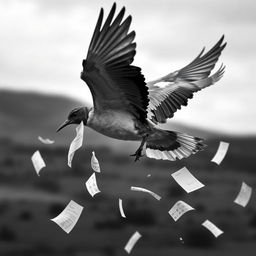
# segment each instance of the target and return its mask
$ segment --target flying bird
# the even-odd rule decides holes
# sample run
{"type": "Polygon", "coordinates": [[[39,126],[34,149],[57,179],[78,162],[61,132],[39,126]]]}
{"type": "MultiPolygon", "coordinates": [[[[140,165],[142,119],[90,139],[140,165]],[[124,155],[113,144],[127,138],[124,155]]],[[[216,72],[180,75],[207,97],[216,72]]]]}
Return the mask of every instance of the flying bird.
{"type": "Polygon", "coordinates": [[[204,53],[204,48],[194,60],[184,67],[153,81],[146,83],[140,67],[132,65],[136,51],[135,32],[129,30],[132,19],[130,15],[124,19],[125,11],[124,6],[116,16],[116,3],[114,3],[107,17],[103,23],[104,10],[101,9],[89,47],[86,59],[82,63],[83,69],[81,73],[81,78],[88,86],[92,94],[93,108],[82,107],[76,108],[70,112],[66,121],[59,127],[57,131],[70,124],[80,124],[83,120],[83,124],[102,134],[115,139],[123,140],[140,141],[140,146],[132,156],[135,156],[135,161],[139,160],[146,144],[146,157],[173,161],[188,157],[205,148],[203,139],[191,136],[180,132],[164,130],[157,127],[158,123],[165,123],[168,118],[172,118],[175,112],[183,106],[187,105],[188,99],[192,98],[194,93],[219,81],[223,75],[225,68],[222,64],[215,73],[211,74],[220,55],[226,44],[223,36],[208,52],[204,53]],[[159,82],[167,82],[166,87],[159,86],[159,82]]]}

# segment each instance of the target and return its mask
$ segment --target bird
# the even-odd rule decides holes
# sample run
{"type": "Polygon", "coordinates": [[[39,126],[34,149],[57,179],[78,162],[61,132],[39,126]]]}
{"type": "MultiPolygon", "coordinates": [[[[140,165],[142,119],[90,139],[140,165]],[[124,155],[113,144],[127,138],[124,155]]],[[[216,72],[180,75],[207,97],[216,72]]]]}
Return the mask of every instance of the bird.
{"type": "Polygon", "coordinates": [[[140,67],[132,65],[136,52],[135,31],[129,31],[132,19],[131,15],[125,16],[125,6],[116,15],[116,3],[113,4],[104,22],[104,10],[101,8],[89,46],[86,59],[82,61],[82,71],[80,77],[89,87],[93,100],[93,108],[82,106],[71,110],[66,121],[58,128],[57,133],[67,125],[80,123],[104,135],[115,139],[127,141],[139,141],[140,145],[132,156],[138,161],[143,155],[144,145],[146,157],[157,159],[174,161],[186,158],[204,149],[206,145],[203,139],[180,132],[161,129],[158,126],[174,116],[175,112],[183,106],[187,105],[189,99],[193,97],[194,93],[219,81],[224,73],[225,67],[222,63],[217,71],[211,74],[226,44],[223,35],[211,49],[204,54],[205,48],[186,66],[151,82],[146,82],[140,67]],[[166,86],[160,86],[160,82],[165,82],[166,86]]]}

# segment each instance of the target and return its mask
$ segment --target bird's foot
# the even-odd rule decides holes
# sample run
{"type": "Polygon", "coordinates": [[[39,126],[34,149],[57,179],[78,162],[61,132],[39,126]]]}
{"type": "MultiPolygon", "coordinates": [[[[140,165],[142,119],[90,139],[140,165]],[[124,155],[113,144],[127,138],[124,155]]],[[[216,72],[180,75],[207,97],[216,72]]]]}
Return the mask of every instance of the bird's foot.
{"type": "Polygon", "coordinates": [[[139,148],[134,154],[130,155],[131,156],[135,156],[135,162],[140,160],[140,158],[144,156],[142,153],[142,149],[139,148]]]}

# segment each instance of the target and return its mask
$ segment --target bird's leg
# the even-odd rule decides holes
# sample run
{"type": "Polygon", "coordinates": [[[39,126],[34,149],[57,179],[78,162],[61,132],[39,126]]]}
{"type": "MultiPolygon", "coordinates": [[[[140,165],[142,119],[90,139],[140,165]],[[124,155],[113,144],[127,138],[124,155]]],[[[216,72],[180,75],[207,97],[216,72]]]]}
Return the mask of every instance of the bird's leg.
{"type": "Polygon", "coordinates": [[[130,155],[131,156],[135,156],[135,162],[139,160],[143,155],[142,154],[143,147],[147,139],[148,135],[144,136],[143,137],[141,143],[139,147],[134,154],[130,155]]]}

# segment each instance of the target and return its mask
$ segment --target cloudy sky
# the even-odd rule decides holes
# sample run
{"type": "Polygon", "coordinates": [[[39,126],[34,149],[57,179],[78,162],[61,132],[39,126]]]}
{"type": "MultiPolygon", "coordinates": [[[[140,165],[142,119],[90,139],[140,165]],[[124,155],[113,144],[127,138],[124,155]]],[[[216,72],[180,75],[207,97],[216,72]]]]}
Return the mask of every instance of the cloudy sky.
{"type": "MultiPolygon", "coordinates": [[[[132,29],[136,30],[137,53],[134,64],[141,67],[147,81],[155,79],[188,64],[200,51],[204,45],[208,49],[213,46],[223,33],[228,44],[219,61],[219,65],[223,62],[226,66],[226,72],[222,80],[215,85],[200,92],[190,101],[189,105],[176,113],[174,120],[204,128],[239,134],[256,134],[256,80],[254,76],[256,72],[256,1],[250,0],[116,0],[118,9],[126,5],[126,14],[131,14],[133,18],[132,29]]],[[[0,0],[0,88],[6,88],[18,90],[32,90],[52,94],[62,94],[77,98],[82,101],[91,103],[91,96],[87,87],[79,77],[82,68],[81,63],[86,56],[87,50],[100,8],[103,7],[107,13],[114,1],[108,0],[12,0],[6,1],[0,0]]]]}

